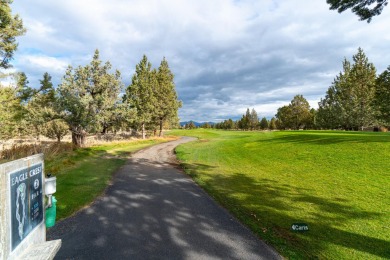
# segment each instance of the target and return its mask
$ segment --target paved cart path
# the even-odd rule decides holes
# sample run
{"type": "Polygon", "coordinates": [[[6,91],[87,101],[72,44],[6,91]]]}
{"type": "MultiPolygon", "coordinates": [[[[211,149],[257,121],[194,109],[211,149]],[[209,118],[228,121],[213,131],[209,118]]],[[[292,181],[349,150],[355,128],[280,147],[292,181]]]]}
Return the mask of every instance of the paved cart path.
{"type": "Polygon", "coordinates": [[[55,259],[281,259],[277,253],[253,235],[248,229],[243,226],[224,209],[219,206],[187,176],[175,166],[175,158],[173,149],[179,144],[195,140],[186,137],[179,140],[154,146],[134,154],[127,164],[116,173],[112,184],[103,196],[98,199],[90,206],[82,210],[75,215],[57,223],[48,233],[48,239],[62,239],[62,246],[55,259]]]}

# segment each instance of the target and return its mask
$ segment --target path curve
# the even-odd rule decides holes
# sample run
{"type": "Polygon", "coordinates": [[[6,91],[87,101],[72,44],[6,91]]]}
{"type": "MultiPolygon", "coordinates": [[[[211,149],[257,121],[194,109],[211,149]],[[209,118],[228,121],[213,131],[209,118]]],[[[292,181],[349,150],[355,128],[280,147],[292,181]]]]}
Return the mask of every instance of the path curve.
{"type": "Polygon", "coordinates": [[[55,259],[282,259],[276,252],[252,234],[247,228],[242,225],[224,209],[216,204],[209,196],[186,175],[174,165],[176,161],[173,150],[179,144],[195,140],[195,138],[185,137],[178,140],[157,145],[140,151],[134,154],[127,164],[116,173],[112,184],[107,190],[105,194],[89,206],[71,217],[57,223],[48,233],[48,239],[62,239],[62,246],[55,259]]]}

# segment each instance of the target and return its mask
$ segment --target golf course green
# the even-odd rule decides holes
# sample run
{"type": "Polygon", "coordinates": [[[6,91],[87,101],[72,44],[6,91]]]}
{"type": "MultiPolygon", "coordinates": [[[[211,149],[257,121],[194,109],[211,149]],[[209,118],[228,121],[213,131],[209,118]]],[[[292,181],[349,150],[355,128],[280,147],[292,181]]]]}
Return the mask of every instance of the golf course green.
{"type": "Polygon", "coordinates": [[[217,201],[249,227],[260,237],[284,256],[291,259],[390,259],[390,133],[330,131],[275,131],[261,132],[194,129],[195,130],[176,130],[169,133],[174,135],[199,137],[198,141],[178,146],[176,152],[186,172],[217,201]],[[309,229],[298,231],[292,229],[292,224],[305,224],[309,229]]]}

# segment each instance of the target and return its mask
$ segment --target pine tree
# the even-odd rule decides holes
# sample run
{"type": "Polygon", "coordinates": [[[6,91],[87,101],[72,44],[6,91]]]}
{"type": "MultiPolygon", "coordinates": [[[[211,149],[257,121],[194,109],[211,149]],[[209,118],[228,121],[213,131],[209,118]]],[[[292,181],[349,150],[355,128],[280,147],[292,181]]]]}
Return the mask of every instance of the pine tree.
{"type": "Polygon", "coordinates": [[[269,128],[269,123],[268,121],[264,116],[260,122],[260,128],[263,130],[265,130],[269,128]]]}
{"type": "Polygon", "coordinates": [[[145,139],[146,133],[146,125],[152,121],[153,117],[156,113],[155,109],[156,99],[154,92],[154,88],[157,84],[156,72],[152,72],[152,67],[145,54],[140,62],[140,63],[136,65],[136,70],[134,75],[133,75],[131,84],[127,87],[126,91],[126,95],[124,97],[124,101],[131,107],[135,108],[136,112],[137,121],[139,122],[142,132],[142,138],[145,139]]]}
{"type": "Polygon", "coordinates": [[[23,22],[18,15],[13,16],[12,11],[10,7],[12,0],[0,0],[0,68],[8,69],[7,68],[11,67],[10,61],[12,60],[15,51],[18,45],[16,41],[16,37],[23,35],[26,31],[23,26],[23,22]]]}
{"type": "Polygon", "coordinates": [[[327,0],[327,3],[330,4],[330,10],[336,10],[340,13],[345,11],[349,9],[359,17],[361,21],[365,20],[369,23],[373,17],[381,14],[383,9],[387,4],[389,0],[368,0],[370,1],[364,0],[327,0]]]}
{"type": "Polygon", "coordinates": [[[55,91],[53,85],[51,81],[51,77],[47,72],[43,74],[43,79],[39,81],[41,85],[38,91],[33,90],[32,95],[26,106],[26,120],[31,129],[34,129],[34,133],[38,141],[40,136],[43,132],[44,125],[54,117],[55,117],[55,113],[53,108],[55,104],[55,91]]]}
{"type": "Polygon", "coordinates": [[[195,129],[196,127],[196,126],[193,121],[191,121],[186,125],[186,129],[195,129]]]}
{"type": "Polygon", "coordinates": [[[259,119],[257,113],[253,107],[252,109],[249,116],[249,128],[252,130],[256,129],[259,123],[259,119]]]}
{"type": "Polygon", "coordinates": [[[332,128],[357,129],[362,129],[365,127],[375,125],[375,115],[376,111],[373,106],[373,102],[375,97],[375,87],[376,71],[374,65],[369,62],[362,49],[360,47],[357,54],[353,56],[353,65],[345,59],[343,62],[343,72],[340,72],[328,90],[325,98],[319,102],[319,108],[317,118],[319,125],[326,128],[332,128]]]}
{"type": "Polygon", "coordinates": [[[376,70],[373,64],[369,62],[365,54],[360,47],[357,54],[353,56],[354,63],[351,70],[351,81],[353,85],[353,97],[356,101],[354,105],[355,114],[357,126],[361,129],[376,124],[375,117],[375,110],[373,104],[375,96],[375,92],[376,70]]]}
{"type": "Polygon", "coordinates": [[[170,117],[174,118],[178,118],[178,110],[182,105],[181,101],[178,100],[175,88],[174,80],[174,76],[169,67],[168,63],[164,57],[159,67],[156,76],[158,81],[153,84],[154,89],[155,101],[155,116],[159,122],[159,136],[163,135],[162,134],[163,126],[164,121],[168,120],[170,117]]]}
{"type": "Polygon", "coordinates": [[[276,123],[276,119],[273,117],[272,117],[269,124],[269,128],[270,130],[274,130],[277,129],[276,123]]]}
{"type": "Polygon", "coordinates": [[[390,125],[390,65],[384,72],[379,75],[376,81],[376,88],[374,104],[377,109],[377,118],[379,122],[389,127],[390,125]]]}

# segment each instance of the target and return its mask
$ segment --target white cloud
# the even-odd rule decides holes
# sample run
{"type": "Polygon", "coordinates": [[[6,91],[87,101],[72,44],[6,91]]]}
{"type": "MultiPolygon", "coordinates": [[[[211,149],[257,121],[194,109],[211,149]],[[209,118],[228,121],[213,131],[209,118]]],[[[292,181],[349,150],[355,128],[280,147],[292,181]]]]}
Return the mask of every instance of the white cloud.
{"type": "Polygon", "coordinates": [[[27,55],[20,58],[21,62],[26,63],[27,63],[27,66],[35,68],[40,71],[44,70],[48,70],[56,72],[64,72],[69,64],[66,61],[58,59],[54,57],[43,56],[37,55],[27,55]]]}

